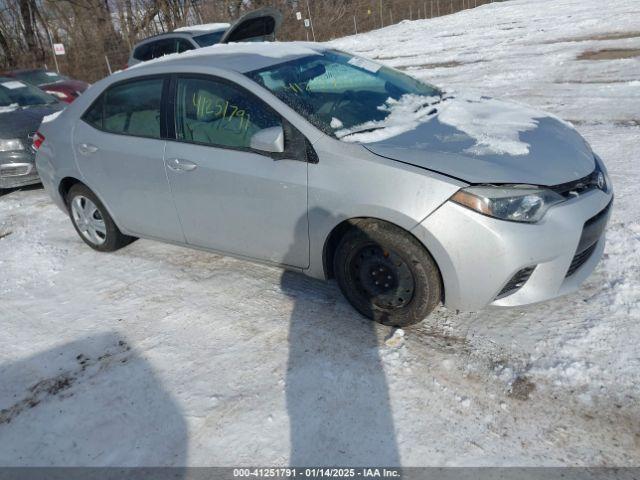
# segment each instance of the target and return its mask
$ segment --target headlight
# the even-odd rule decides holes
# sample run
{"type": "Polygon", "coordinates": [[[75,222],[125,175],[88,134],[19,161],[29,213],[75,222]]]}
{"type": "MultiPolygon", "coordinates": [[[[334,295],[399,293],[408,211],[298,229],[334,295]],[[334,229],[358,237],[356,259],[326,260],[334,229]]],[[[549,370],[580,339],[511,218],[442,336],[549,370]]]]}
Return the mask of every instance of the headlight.
{"type": "Polygon", "coordinates": [[[598,187],[606,193],[610,193],[612,188],[612,184],[605,166],[602,160],[596,154],[594,156],[596,163],[596,170],[598,173],[598,177],[597,181],[598,183],[598,187]],[[599,179],[601,175],[602,180],[599,179]]]}
{"type": "Polygon", "coordinates": [[[500,219],[518,222],[535,223],[542,219],[548,209],[552,206],[565,200],[565,198],[549,189],[525,185],[513,185],[511,186],[478,186],[470,187],[460,190],[451,197],[452,201],[485,215],[500,219]]]}
{"type": "Polygon", "coordinates": [[[0,139],[0,152],[14,151],[19,150],[24,150],[24,145],[20,139],[0,139]]]}

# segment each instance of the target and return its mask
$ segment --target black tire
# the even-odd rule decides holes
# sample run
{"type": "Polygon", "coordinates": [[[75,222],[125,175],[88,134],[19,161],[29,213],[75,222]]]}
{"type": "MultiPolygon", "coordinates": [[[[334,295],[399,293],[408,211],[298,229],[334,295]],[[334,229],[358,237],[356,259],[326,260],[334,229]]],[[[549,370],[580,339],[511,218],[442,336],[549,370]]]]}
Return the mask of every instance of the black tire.
{"type": "Polygon", "coordinates": [[[359,312],[368,318],[385,325],[403,327],[418,323],[428,316],[441,300],[442,294],[442,284],[439,270],[430,254],[414,237],[396,226],[382,221],[364,220],[353,223],[353,227],[342,237],[336,249],[333,260],[333,270],[337,281],[344,295],[359,312]]]}
{"type": "Polygon", "coordinates": [[[97,197],[89,188],[79,183],[72,186],[66,197],[67,206],[70,218],[73,225],[81,239],[88,245],[95,250],[103,252],[109,252],[117,250],[133,242],[136,238],[122,234],[118,228],[102,203],[97,197]],[[83,233],[77,223],[72,207],[75,198],[80,202],[87,202],[83,199],[88,199],[95,205],[96,209],[94,217],[95,220],[104,222],[104,233],[98,232],[100,242],[92,241],[87,233],[83,233]]]}

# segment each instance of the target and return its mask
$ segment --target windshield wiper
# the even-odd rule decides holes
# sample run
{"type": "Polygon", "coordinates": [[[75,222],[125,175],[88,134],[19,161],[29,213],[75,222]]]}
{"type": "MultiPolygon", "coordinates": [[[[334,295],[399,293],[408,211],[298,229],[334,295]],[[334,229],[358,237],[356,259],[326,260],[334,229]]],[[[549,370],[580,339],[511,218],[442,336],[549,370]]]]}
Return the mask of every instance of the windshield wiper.
{"type": "Polygon", "coordinates": [[[383,125],[379,126],[374,126],[351,132],[341,137],[341,138],[345,138],[353,135],[363,133],[367,133],[381,129],[386,128],[386,125],[383,125]]]}

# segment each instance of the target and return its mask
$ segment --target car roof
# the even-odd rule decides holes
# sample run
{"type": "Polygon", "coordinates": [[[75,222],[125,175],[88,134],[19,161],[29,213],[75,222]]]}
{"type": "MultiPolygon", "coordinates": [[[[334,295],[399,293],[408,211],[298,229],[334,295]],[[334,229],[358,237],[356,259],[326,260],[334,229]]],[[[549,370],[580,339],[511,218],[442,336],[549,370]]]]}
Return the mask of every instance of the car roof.
{"type": "Polygon", "coordinates": [[[193,35],[200,35],[208,33],[217,32],[225,30],[230,27],[230,23],[210,23],[206,24],[202,24],[182,27],[174,29],[173,32],[182,33],[187,33],[193,35]]]}
{"type": "Polygon", "coordinates": [[[329,48],[316,43],[306,42],[247,42],[242,43],[218,44],[211,46],[180,53],[168,55],[131,66],[127,71],[135,70],[141,73],[147,70],[157,71],[159,66],[163,70],[170,71],[174,67],[215,67],[221,69],[232,70],[241,73],[264,68],[298,58],[313,55],[320,55],[329,48]]]}
{"type": "Polygon", "coordinates": [[[25,73],[29,73],[41,71],[47,71],[46,69],[42,68],[33,68],[31,69],[17,69],[8,71],[8,73],[16,74],[25,73]]]}
{"type": "Polygon", "coordinates": [[[178,28],[170,32],[165,32],[150,36],[145,38],[134,45],[134,49],[138,46],[142,45],[166,38],[182,38],[198,36],[220,31],[224,31],[231,25],[227,23],[215,23],[211,24],[204,24],[178,28]]]}

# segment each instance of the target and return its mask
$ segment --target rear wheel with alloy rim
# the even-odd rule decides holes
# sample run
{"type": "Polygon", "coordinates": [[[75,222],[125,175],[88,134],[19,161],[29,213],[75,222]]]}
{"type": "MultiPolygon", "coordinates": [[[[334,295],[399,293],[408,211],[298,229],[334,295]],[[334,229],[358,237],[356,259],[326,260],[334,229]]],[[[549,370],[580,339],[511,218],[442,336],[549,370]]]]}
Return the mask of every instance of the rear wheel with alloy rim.
{"type": "Polygon", "coordinates": [[[73,225],[83,241],[96,250],[101,251],[114,251],[132,242],[135,238],[122,234],[115,224],[103,205],[91,190],[83,184],[76,184],[70,190],[67,196],[68,211],[73,225]]]}
{"type": "Polygon", "coordinates": [[[356,221],[352,228],[341,239],[334,255],[334,273],[341,290],[353,306],[363,315],[382,324],[396,326],[406,326],[420,322],[435,308],[441,299],[442,291],[440,273],[432,257],[414,237],[397,227],[386,222],[370,220],[356,221]]]}

